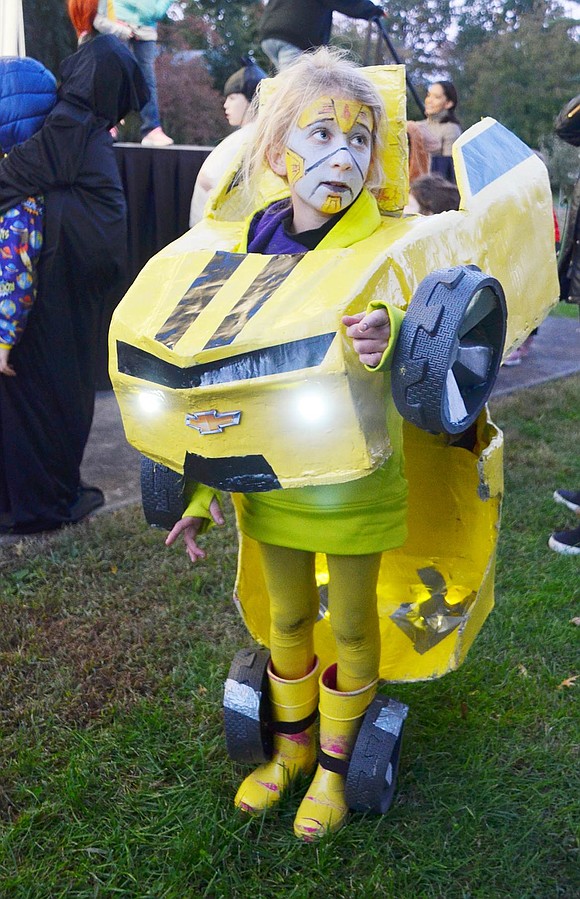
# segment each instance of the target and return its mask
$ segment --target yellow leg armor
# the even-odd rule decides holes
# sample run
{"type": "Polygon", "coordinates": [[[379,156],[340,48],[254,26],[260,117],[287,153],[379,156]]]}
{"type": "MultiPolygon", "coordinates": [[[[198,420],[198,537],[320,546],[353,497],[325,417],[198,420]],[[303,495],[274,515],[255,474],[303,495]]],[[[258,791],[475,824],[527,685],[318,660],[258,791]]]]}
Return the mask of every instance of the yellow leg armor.
{"type": "Polygon", "coordinates": [[[304,677],[296,680],[283,680],[273,673],[269,664],[268,673],[275,734],[273,740],[274,753],[271,760],[261,765],[244,780],[235,797],[235,805],[243,811],[252,814],[258,814],[274,806],[290,783],[301,773],[310,773],[314,767],[316,756],[314,732],[314,723],[318,701],[318,680],[319,668],[317,659],[313,670],[304,677]]]}
{"type": "Polygon", "coordinates": [[[299,808],[294,824],[294,833],[304,841],[313,841],[328,832],[338,831],[347,820],[348,808],[345,798],[345,776],[352,751],[365,712],[376,692],[376,680],[359,690],[352,692],[339,692],[335,689],[336,681],[336,664],[324,671],[320,679],[320,762],[311,785],[299,808]]]}

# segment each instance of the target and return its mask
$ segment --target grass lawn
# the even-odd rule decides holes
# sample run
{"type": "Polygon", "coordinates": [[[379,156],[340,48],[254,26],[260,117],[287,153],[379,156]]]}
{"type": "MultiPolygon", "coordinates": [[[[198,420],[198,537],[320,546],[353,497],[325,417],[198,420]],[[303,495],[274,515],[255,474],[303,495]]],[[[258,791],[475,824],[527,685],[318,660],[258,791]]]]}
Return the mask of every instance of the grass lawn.
{"type": "Polygon", "coordinates": [[[551,499],[556,486],[580,486],[578,451],[580,378],[569,378],[492,402],[492,413],[506,433],[506,491],[497,576],[496,606],[460,670],[437,681],[383,688],[410,705],[397,797],[386,817],[354,815],[344,830],[316,844],[303,845],[291,835],[298,789],[271,818],[247,821],[233,810],[232,798],[245,770],[228,759],[222,730],[221,685],[235,652],[251,643],[230,601],[237,554],[232,527],[211,534],[211,559],[193,569],[182,552],[165,550],[161,533],[147,529],[136,509],[108,514],[45,540],[28,540],[0,549],[0,897],[13,897],[131,897],[243,899],[356,899],[497,899],[576,899],[580,896],[578,743],[579,629],[571,620],[580,614],[579,557],[562,557],[546,548],[549,531],[573,524],[573,516],[551,499]]]}
{"type": "Polygon", "coordinates": [[[573,318],[579,321],[580,319],[579,306],[575,303],[558,302],[551,310],[550,315],[552,316],[569,318],[573,318]]]}

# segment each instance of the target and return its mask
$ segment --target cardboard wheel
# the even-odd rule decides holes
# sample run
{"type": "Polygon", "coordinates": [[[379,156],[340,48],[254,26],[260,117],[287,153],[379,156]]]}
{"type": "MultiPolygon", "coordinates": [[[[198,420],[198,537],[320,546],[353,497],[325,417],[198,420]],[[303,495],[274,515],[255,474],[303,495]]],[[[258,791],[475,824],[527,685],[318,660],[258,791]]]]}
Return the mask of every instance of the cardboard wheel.
{"type": "Polygon", "coordinates": [[[170,530],[173,526],[182,516],[185,508],[184,491],[184,476],[146,457],[141,456],[141,482],[142,504],[146,520],[152,526],[170,530]]]}
{"type": "Polygon", "coordinates": [[[395,405],[404,418],[422,429],[436,433],[458,434],[466,430],[477,419],[493,388],[501,362],[506,335],[507,313],[503,289],[497,279],[487,276],[475,266],[458,266],[433,272],[421,282],[405,314],[395,349],[392,368],[392,389],[395,405]]]}
{"type": "Polygon", "coordinates": [[[236,761],[244,763],[258,764],[271,758],[273,749],[272,721],[267,670],[270,654],[265,648],[256,650],[242,650],[236,654],[230,668],[224,687],[224,696],[223,700],[226,743],[229,756],[236,761]]]}
{"type": "Polygon", "coordinates": [[[367,710],[353,750],[347,773],[345,789],[346,802],[351,810],[384,814],[389,809],[394,796],[399,765],[404,723],[408,712],[408,706],[395,700],[384,697],[376,697],[367,710]]]}

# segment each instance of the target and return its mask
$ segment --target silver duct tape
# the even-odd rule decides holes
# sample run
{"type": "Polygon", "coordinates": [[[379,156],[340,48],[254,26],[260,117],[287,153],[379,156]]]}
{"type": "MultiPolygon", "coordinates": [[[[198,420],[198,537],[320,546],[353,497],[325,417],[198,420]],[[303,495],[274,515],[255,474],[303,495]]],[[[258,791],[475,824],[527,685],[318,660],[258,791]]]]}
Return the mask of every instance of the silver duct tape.
{"type": "Polygon", "coordinates": [[[391,700],[389,704],[381,709],[374,723],[374,726],[398,738],[408,711],[408,707],[400,703],[395,703],[391,700]]]}
{"type": "Polygon", "coordinates": [[[224,687],[224,698],[223,703],[224,707],[232,711],[237,712],[247,717],[256,721],[260,720],[259,708],[261,699],[261,692],[255,690],[251,687],[241,683],[227,677],[224,687]]]}

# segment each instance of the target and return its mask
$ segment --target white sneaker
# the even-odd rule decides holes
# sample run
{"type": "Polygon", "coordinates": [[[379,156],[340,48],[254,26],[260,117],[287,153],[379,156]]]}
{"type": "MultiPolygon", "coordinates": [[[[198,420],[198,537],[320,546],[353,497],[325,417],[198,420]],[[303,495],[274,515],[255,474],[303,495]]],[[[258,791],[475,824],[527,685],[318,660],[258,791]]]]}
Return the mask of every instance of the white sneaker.
{"type": "Polygon", "coordinates": [[[144,136],[141,142],[141,145],[147,147],[166,147],[172,145],[175,141],[165,134],[160,126],[159,126],[144,136]]]}
{"type": "Polygon", "coordinates": [[[580,490],[576,491],[571,491],[564,489],[558,489],[553,493],[553,497],[556,502],[565,505],[566,507],[580,516],[580,490]]]}
{"type": "Polygon", "coordinates": [[[554,532],[549,539],[548,544],[551,549],[559,553],[567,555],[580,555],[580,526],[572,530],[554,532]]]}

